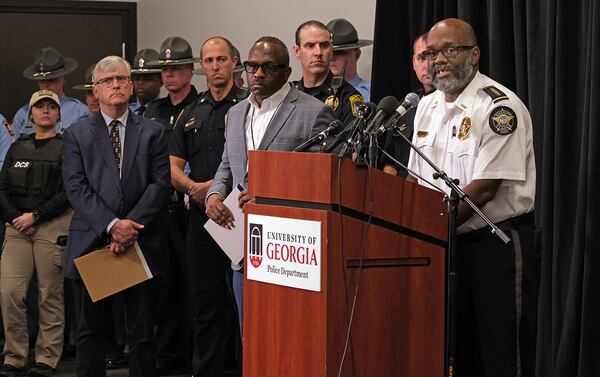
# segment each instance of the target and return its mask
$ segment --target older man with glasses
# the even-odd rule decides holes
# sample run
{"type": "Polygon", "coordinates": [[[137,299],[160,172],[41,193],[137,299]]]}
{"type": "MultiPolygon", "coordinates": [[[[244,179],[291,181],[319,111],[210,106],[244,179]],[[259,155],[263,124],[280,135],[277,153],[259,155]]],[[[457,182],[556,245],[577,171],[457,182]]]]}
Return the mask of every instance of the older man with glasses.
{"type": "Polygon", "coordinates": [[[104,341],[105,334],[103,300],[93,303],[73,260],[109,243],[111,251],[118,255],[135,252],[130,246],[137,242],[155,278],[129,288],[119,293],[124,300],[128,335],[130,376],[149,377],[156,376],[156,348],[154,315],[156,311],[157,281],[160,277],[165,260],[165,215],[169,194],[169,164],[164,127],[130,112],[127,105],[132,92],[129,63],[117,56],[108,56],[97,63],[93,73],[94,94],[99,100],[100,112],[90,115],[66,130],[64,137],[63,179],[66,193],[74,211],[70,228],[63,273],[71,282],[74,288],[78,322],[76,350],[77,360],[77,375],[82,377],[105,376],[104,341]]]}

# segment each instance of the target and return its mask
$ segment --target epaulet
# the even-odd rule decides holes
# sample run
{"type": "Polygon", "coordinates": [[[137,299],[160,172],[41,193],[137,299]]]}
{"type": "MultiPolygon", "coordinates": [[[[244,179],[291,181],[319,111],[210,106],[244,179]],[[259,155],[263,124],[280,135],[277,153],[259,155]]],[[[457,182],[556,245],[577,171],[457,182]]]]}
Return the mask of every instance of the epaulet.
{"type": "Polygon", "coordinates": [[[503,100],[507,100],[508,96],[503,92],[496,87],[492,85],[484,87],[480,90],[482,90],[491,97],[494,103],[496,103],[503,100]]]}

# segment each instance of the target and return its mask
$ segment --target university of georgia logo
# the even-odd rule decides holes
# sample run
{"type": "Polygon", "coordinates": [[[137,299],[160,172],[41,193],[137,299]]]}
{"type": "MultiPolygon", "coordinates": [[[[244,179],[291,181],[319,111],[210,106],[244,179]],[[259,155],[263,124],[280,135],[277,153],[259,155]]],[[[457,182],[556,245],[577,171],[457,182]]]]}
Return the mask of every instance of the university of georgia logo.
{"type": "Polygon", "coordinates": [[[262,262],[262,257],[263,253],[262,248],[262,224],[257,224],[249,223],[249,232],[248,257],[252,266],[258,268],[262,262]]]}

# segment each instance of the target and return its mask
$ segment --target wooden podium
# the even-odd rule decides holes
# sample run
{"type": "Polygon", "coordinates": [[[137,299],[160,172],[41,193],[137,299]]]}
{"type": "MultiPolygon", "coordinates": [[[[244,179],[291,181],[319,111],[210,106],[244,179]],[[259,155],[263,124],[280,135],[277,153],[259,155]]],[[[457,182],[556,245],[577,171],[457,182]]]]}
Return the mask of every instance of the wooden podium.
{"type": "MultiPolygon", "coordinates": [[[[352,161],[328,154],[252,151],[249,157],[249,192],[256,197],[256,203],[246,205],[246,256],[248,256],[248,214],[317,221],[321,222],[321,292],[315,292],[245,279],[244,296],[243,377],[337,377],[345,347],[346,351],[341,376],[354,377],[432,377],[444,375],[446,250],[448,228],[447,210],[442,194],[374,169],[359,167],[352,161]],[[347,332],[355,300],[349,342],[346,346],[347,332]]],[[[252,266],[246,261],[246,276],[252,266]]]]}

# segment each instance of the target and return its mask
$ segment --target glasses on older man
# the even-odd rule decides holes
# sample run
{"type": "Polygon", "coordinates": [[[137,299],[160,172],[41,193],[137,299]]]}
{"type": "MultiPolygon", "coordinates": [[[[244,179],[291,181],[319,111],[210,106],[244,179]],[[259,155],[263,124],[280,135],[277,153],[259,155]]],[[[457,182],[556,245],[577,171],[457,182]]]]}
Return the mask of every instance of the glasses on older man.
{"type": "Polygon", "coordinates": [[[244,68],[247,73],[253,74],[257,72],[259,67],[265,75],[272,75],[276,73],[280,69],[288,66],[284,64],[278,64],[269,62],[261,64],[255,62],[249,61],[245,61],[243,64],[244,68]]]}
{"type": "Polygon", "coordinates": [[[119,86],[124,86],[128,84],[130,82],[131,78],[128,76],[110,76],[112,77],[107,77],[100,79],[95,82],[95,85],[99,85],[106,88],[110,87],[113,83],[116,80],[119,86]]]}
{"type": "Polygon", "coordinates": [[[422,53],[424,57],[428,60],[432,61],[436,59],[440,51],[444,57],[449,58],[453,58],[457,56],[461,49],[471,49],[477,46],[475,44],[471,46],[450,46],[440,50],[427,50],[422,53]]]}

